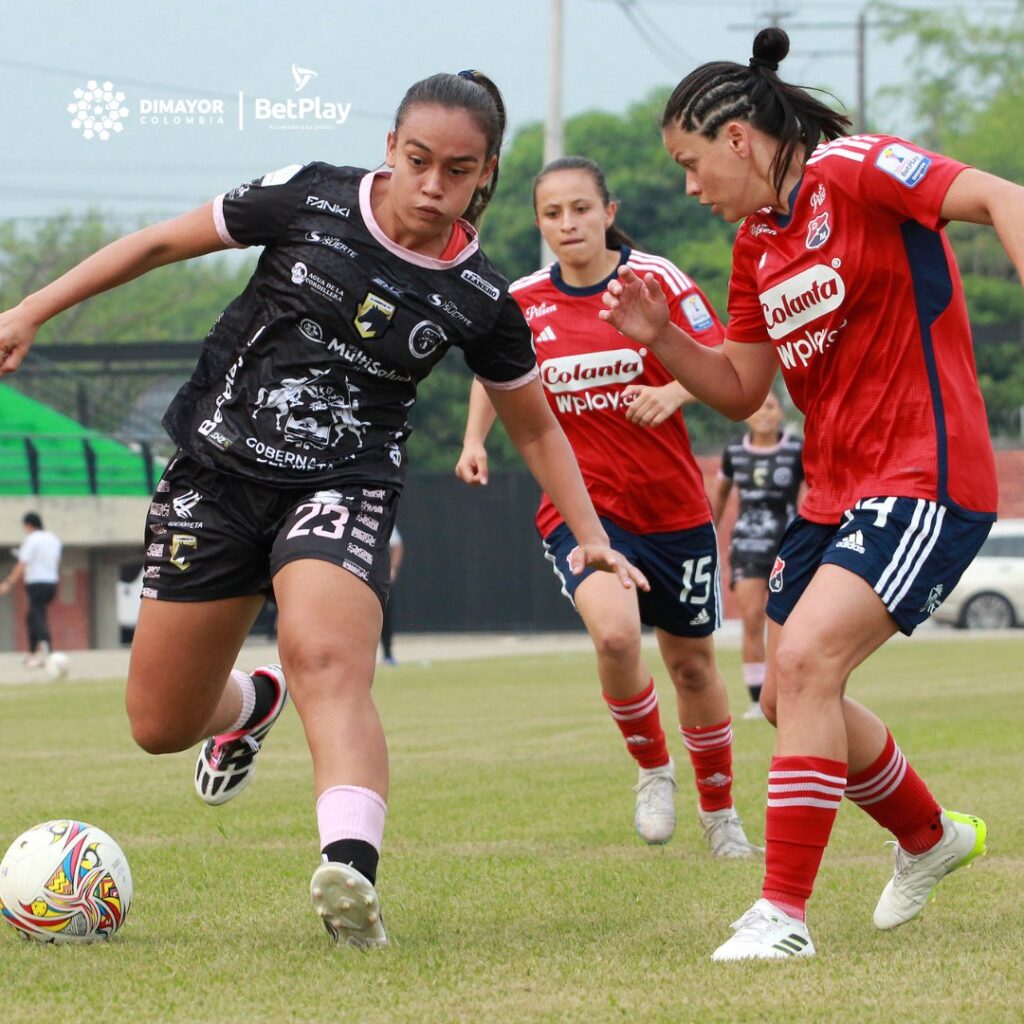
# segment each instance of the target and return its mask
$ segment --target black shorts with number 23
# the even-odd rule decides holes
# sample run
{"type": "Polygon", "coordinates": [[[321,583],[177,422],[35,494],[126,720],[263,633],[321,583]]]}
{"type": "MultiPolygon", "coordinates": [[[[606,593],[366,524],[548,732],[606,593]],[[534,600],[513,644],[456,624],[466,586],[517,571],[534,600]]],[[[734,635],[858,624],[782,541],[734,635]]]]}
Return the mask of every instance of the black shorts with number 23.
{"type": "Polygon", "coordinates": [[[302,488],[273,487],[214,471],[179,453],[169,464],[157,486],[147,517],[145,563],[142,597],[173,601],[202,601],[270,593],[272,576],[287,563],[299,559],[324,560],[342,568],[367,583],[385,605],[390,583],[389,542],[398,502],[396,489],[368,484],[342,484],[302,488]]]}

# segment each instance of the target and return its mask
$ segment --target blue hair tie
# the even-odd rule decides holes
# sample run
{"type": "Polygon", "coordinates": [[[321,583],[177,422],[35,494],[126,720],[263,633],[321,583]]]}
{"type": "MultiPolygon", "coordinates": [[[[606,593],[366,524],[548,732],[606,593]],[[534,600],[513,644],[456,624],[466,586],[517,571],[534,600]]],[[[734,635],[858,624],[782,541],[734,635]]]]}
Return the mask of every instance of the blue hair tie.
{"type": "Polygon", "coordinates": [[[458,77],[462,77],[470,80],[476,82],[477,78],[478,72],[474,70],[464,70],[457,73],[458,77]]]}

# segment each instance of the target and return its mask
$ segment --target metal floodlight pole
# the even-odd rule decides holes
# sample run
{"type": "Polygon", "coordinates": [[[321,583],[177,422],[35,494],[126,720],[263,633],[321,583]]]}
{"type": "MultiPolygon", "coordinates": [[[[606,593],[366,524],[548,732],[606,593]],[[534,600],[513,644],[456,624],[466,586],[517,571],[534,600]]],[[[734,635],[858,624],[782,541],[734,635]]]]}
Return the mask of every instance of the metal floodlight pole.
{"type": "MultiPolygon", "coordinates": [[[[543,161],[545,165],[564,155],[564,140],[562,104],[564,0],[549,0],[549,59],[547,116],[545,126],[543,161]]],[[[542,265],[554,260],[553,254],[542,238],[540,255],[542,265]]]]}

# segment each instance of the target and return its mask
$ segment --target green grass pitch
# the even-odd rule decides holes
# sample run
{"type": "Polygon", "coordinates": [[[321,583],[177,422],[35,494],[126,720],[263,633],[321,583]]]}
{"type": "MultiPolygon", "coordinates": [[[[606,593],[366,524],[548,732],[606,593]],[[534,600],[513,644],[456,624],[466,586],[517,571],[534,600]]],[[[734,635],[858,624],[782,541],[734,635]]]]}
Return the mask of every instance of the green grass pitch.
{"type": "MultiPolygon", "coordinates": [[[[110,943],[78,948],[36,945],[0,925],[1,1016],[5,1024],[51,1020],[311,1022],[717,1022],[1018,1022],[1024,1017],[1023,832],[1020,791],[1024,761],[1024,639],[966,640],[958,634],[932,642],[893,643],[853,677],[850,691],[886,718],[905,752],[944,804],[988,819],[989,855],[947,879],[920,920],[891,933],[874,930],[870,913],[892,867],[885,834],[849,803],[839,815],[809,912],[817,959],[769,964],[713,965],[707,957],[758,893],[758,865],[711,862],[695,819],[695,798],[688,771],[680,771],[679,831],[667,847],[647,848],[632,834],[633,768],[597,694],[592,657],[573,654],[407,665],[380,674],[375,690],[390,739],[394,780],[379,885],[391,948],[368,954],[332,946],[308,905],[308,880],[318,856],[308,755],[295,712],[289,708],[267,743],[253,787],[219,810],[202,806],[190,791],[194,752],[158,758],[137,751],[130,739],[118,680],[0,688],[0,849],[37,821],[66,816],[97,823],[122,843],[133,869],[136,898],[123,931],[110,943]]],[[[736,722],[736,802],[753,838],[763,836],[763,799],[773,731],[764,723],[736,722]]],[[[737,710],[744,706],[737,651],[719,655],[737,710]]],[[[674,713],[671,689],[660,665],[656,674],[667,732],[674,713]]],[[[670,743],[682,769],[686,754],[673,728],[670,743]]]]}

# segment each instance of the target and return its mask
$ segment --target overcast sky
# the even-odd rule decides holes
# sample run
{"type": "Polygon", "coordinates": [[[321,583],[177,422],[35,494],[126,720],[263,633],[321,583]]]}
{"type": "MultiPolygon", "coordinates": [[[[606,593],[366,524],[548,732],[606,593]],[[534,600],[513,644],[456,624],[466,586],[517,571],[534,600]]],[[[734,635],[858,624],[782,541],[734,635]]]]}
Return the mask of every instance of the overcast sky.
{"type": "MultiPolygon", "coordinates": [[[[173,215],[265,170],[314,159],[368,166],[378,163],[394,109],[409,84],[436,71],[478,67],[494,77],[506,95],[512,129],[546,115],[549,0],[396,0],[375,3],[357,0],[4,0],[0,55],[4,155],[0,165],[0,217],[34,218],[93,205],[128,218],[173,215]],[[90,81],[114,85],[117,131],[107,140],[84,138],[85,122],[74,128],[68,108],[90,81]],[[174,115],[143,114],[157,100],[224,107],[208,124],[173,124],[174,115]],[[271,102],[279,104],[276,118],[259,117],[271,102]],[[314,112],[297,110],[304,99],[314,112]]],[[[766,24],[769,5],[743,0],[565,0],[564,110],[567,116],[592,108],[620,112],[659,85],[672,85],[696,64],[709,59],[747,59],[755,25],[766,24]]],[[[828,85],[851,107],[855,91],[854,30],[847,24],[856,8],[843,0],[795,1],[785,6],[794,46],[782,72],[791,80],[828,85]]],[[[892,51],[871,33],[868,66],[871,88],[900,74],[892,51]]]]}

